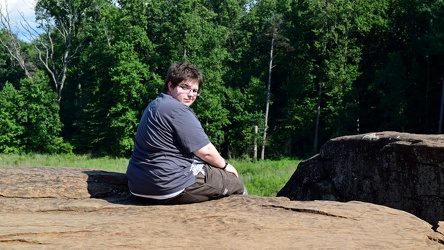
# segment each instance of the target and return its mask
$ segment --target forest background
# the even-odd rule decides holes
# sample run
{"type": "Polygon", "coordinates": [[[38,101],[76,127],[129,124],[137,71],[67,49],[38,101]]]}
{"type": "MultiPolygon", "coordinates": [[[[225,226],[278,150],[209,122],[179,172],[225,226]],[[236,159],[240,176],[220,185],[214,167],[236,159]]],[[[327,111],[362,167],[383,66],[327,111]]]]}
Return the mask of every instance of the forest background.
{"type": "Polygon", "coordinates": [[[432,134],[441,132],[444,59],[444,0],[161,0],[38,0],[35,8],[36,28],[21,20],[11,20],[7,14],[0,15],[0,153],[70,153],[129,158],[133,147],[133,139],[140,117],[146,105],[160,93],[168,67],[172,62],[188,61],[200,68],[205,76],[202,94],[192,107],[210,138],[226,157],[246,159],[253,158],[255,141],[260,145],[265,141],[265,158],[274,159],[285,157],[304,158],[315,154],[324,142],[338,136],[388,130],[403,132],[432,134]]]}

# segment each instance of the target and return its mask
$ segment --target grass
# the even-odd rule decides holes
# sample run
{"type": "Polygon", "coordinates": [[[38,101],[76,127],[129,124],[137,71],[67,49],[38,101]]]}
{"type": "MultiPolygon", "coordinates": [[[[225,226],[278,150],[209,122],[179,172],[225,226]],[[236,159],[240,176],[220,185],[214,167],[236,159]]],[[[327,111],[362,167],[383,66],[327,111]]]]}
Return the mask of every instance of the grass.
{"type": "Polygon", "coordinates": [[[253,195],[273,197],[276,196],[277,192],[284,187],[296,169],[300,161],[301,160],[281,159],[283,160],[275,161],[269,160],[252,162],[248,161],[240,161],[230,160],[231,164],[236,167],[249,193],[253,195]]]}
{"type": "Polygon", "coordinates": [[[87,155],[79,155],[69,154],[57,155],[35,154],[28,154],[24,155],[20,154],[0,154],[0,167],[29,167],[40,166],[63,167],[68,167],[90,169],[97,169],[125,173],[128,162],[128,159],[122,158],[113,158],[109,157],[93,158],[87,155]]]}
{"type": "MultiPolygon", "coordinates": [[[[237,169],[250,195],[274,197],[277,193],[288,181],[296,169],[301,160],[283,159],[278,161],[265,160],[265,161],[230,160],[229,162],[237,169]]],[[[109,157],[93,158],[87,155],[72,155],[74,154],[58,155],[30,154],[23,155],[15,154],[0,154],[0,167],[29,167],[40,166],[63,167],[67,167],[104,170],[109,171],[125,173],[128,162],[127,158],[113,158],[109,157]]]]}

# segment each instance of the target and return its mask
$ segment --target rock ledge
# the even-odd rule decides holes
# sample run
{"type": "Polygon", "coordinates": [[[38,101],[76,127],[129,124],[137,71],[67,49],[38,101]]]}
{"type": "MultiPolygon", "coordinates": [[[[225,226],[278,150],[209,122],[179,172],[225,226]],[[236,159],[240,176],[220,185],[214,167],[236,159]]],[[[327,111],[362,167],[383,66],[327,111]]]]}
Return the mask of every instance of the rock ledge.
{"type": "Polygon", "coordinates": [[[433,231],[430,224],[406,212],[382,206],[361,202],[312,201],[308,202],[292,201],[283,197],[274,198],[251,196],[234,196],[219,200],[196,204],[172,206],[146,206],[133,202],[129,197],[126,187],[126,179],[124,174],[93,170],[40,167],[36,168],[8,168],[0,169],[0,249],[63,249],[70,248],[87,249],[211,249],[444,249],[444,238],[441,233],[433,231]]]}

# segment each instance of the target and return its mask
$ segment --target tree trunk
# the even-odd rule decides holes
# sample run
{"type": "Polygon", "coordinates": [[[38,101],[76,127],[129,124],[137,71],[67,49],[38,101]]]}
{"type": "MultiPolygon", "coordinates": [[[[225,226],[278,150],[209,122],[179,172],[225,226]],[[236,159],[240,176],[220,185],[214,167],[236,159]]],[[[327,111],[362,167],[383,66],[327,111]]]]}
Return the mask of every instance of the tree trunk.
{"type": "Polygon", "coordinates": [[[441,99],[440,116],[439,123],[438,134],[441,134],[442,132],[443,115],[444,103],[444,76],[443,78],[442,95],[441,99]]]}
{"type": "Polygon", "coordinates": [[[23,55],[21,46],[20,41],[17,34],[14,34],[10,21],[8,9],[6,5],[5,15],[1,7],[0,8],[0,30],[2,30],[6,33],[5,37],[0,38],[0,44],[6,49],[10,56],[11,61],[16,61],[19,65],[24,71],[27,78],[31,79],[33,75],[32,76],[32,72],[37,67],[28,60],[26,60],[26,56],[23,55]]]}
{"type": "Polygon", "coordinates": [[[322,75],[319,81],[318,92],[318,98],[316,114],[315,121],[315,129],[314,138],[313,153],[316,153],[318,149],[318,140],[319,126],[320,116],[322,92],[322,82],[323,80],[322,75]]]}
{"type": "Polygon", "coordinates": [[[263,139],[262,143],[261,160],[264,160],[265,156],[265,148],[268,123],[269,104],[270,96],[271,76],[272,70],[273,53],[275,34],[275,30],[272,35],[270,53],[270,57],[268,73],[267,95],[266,104],[266,109],[264,123],[263,139]]]}
{"type": "Polygon", "coordinates": [[[257,160],[257,139],[258,131],[258,127],[256,124],[254,127],[254,160],[257,160]]]}

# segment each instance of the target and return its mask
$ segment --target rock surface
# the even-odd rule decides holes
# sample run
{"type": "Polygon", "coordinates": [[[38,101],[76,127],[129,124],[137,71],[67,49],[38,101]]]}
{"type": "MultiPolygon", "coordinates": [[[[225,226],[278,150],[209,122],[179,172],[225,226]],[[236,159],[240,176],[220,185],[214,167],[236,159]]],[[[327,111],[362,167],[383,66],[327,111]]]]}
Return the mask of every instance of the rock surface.
{"type": "Polygon", "coordinates": [[[444,135],[425,135],[391,132],[381,132],[334,138],[324,144],[318,155],[300,163],[297,169],[291,178],[278,194],[291,199],[303,201],[318,200],[348,201],[355,200],[391,207],[409,212],[430,223],[437,229],[439,222],[444,220],[444,135]]]}
{"type": "Polygon", "coordinates": [[[195,204],[171,206],[144,206],[131,200],[126,189],[126,179],[124,174],[93,170],[40,167],[36,168],[8,168],[0,169],[0,249],[444,249],[444,235],[431,229],[431,225],[409,213],[387,207],[361,202],[312,201],[308,202],[294,201],[281,197],[234,196],[218,200],[195,204]]]}

